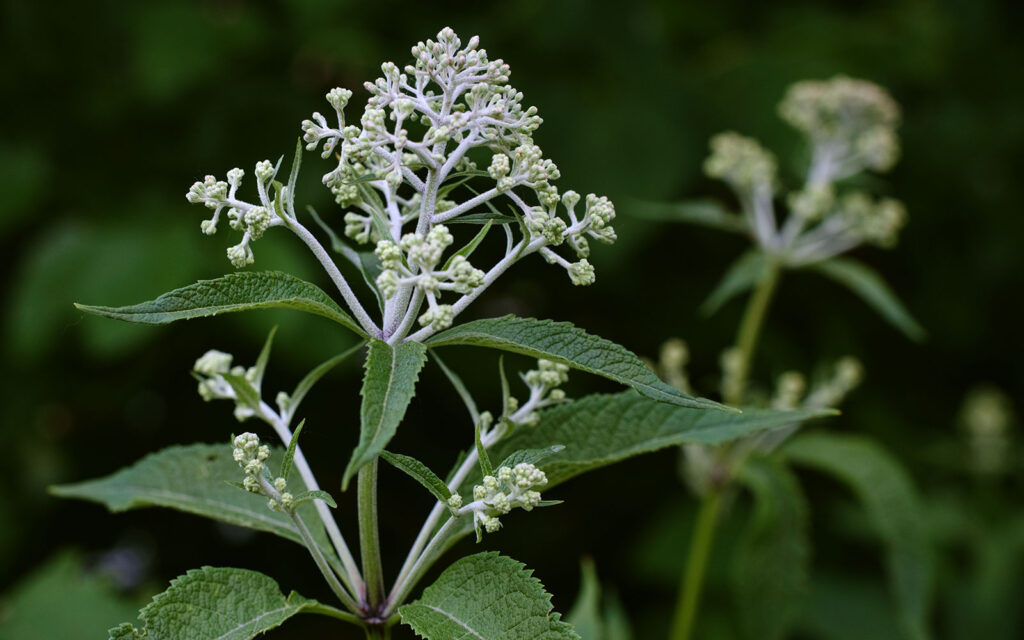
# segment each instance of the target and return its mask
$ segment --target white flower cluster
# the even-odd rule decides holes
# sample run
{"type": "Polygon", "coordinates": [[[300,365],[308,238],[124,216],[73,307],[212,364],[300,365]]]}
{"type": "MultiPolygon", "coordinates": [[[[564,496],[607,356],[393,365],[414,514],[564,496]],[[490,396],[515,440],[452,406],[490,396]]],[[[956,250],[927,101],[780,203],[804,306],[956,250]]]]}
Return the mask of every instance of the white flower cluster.
{"type": "Polygon", "coordinates": [[[521,406],[517,398],[510,396],[505,410],[506,414],[504,420],[515,426],[534,426],[539,420],[539,410],[551,405],[564,401],[566,397],[564,390],[557,388],[568,381],[569,366],[543,359],[538,359],[537,368],[520,374],[521,378],[528,388],[530,393],[526,400],[521,406]]]}
{"type": "Polygon", "coordinates": [[[407,233],[398,244],[389,240],[379,240],[375,251],[383,270],[376,280],[377,287],[387,299],[394,296],[401,285],[411,285],[421,292],[428,302],[428,310],[418,318],[420,325],[440,330],[451,325],[454,315],[451,305],[440,305],[437,300],[440,291],[452,291],[467,294],[483,284],[486,273],[473,267],[466,257],[455,254],[441,269],[437,268],[445,249],[453,243],[453,237],[445,225],[436,225],[425,236],[418,233],[407,233]]]}
{"type": "Polygon", "coordinates": [[[899,154],[896,130],[899,120],[899,107],[885,90],[872,83],[840,76],[827,81],[808,81],[795,84],[788,91],[779,108],[782,118],[806,135],[811,148],[811,163],[803,186],[786,194],[789,214],[782,225],[776,217],[774,198],[779,184],[776,158],[755,140],[730,132],[717,135],[711,141],[711,153],[703,166],[707,175],[726,181],[737,193],[749,231],[761,246],[778,257],[784,264],[799,266],[822,261],[867,242],[884,247],[894,247],[900,228],[905,224],[906,212],[901,202],[886,198],[875,200],[866,192],[854,189],[838,194],[836,183],[866,170],[887,171],[895,164],[899,154]]]}
{"type": "Polygon", "coordinates": [[[269,197],[269,189],[279,169],[268,160],[258,162],[255,169],[259,202],[251,203],[238,199],[237,192],[244,174],[243,169],[235,168],[227,172],[227,181],[217,180],[215,176],[207,175],[204,180],[195,182],[186,195],[187,200],[195,205],[201,203],[213,211],[212,217],[200,223],[203,234],[212,235],[216,233],[222,211],[226,208],[229,226],[234,230],[243,232],[242,240],[238,244],[228,248],[227,257],[235,268],[242,268],[253,263],[254,258],[250,243],[259,239],[268,228],[284,223],[274,212],[280,209],[279,203],[269,197]]]}
{"type": "Polygon", "coordinates": [[[771,403],[772,408],[782,410],[791,410],[801,408],[836,408],[854,388],[858,386],[863,376],[863,367],[855,357],[847,356],[836,362],[830,375],[816,381],[808,391],[807,381],[803,374],[795,371],[788,371],[779,376],[771,403]]]}
{"type": "Polygon", "coordinates": [[[287,483],[284,477],[279,477],[270,482],[265,462],[270,457],[270,447],[261,444],[258,436],[254,433],[247,432],[234,437],[233,442],[233,458],[245,472],[245,477],[242,485],[245,490],[268,497],[268,507],[275,511],[286,511],[294,506],[294,496],[287,491],[287,483]]]}
{"type": "MultiPolygon", "coordinates": [[[[547,484],[547,476],[533,464],[522,462],[512,467],[502,466],[497,469],[494,475],[485,476],[480,485],[473,486],[473,502],[461,508],[460,513],[473,513],[475,527],[479,533],[481,529],[489,533],[495,532],[502,526],[498,516],[506,514],[518,507],[528,511],[541,504],[541,495],[536,489],[547,484]]],[[[460,497],[454,504],[450,502],[449,506],[462,503],[460,497]]]]}
{"type": "Polygon", "coordinates": [[[193,374],[199,380],[198,389],[199,395],[206,401],[221,399],[234,400],[236,404],[234,414],[236,419],[241,422],[257,414],[257,409],[240,397],[234,385],[246,385],[259,398],[261,382],[257,367],[232,366],[233,355],[216,350],[209,350],[197,360],[193,367],[193,374]],[[225,376],[231,376],[231,383],[225,376]]]}

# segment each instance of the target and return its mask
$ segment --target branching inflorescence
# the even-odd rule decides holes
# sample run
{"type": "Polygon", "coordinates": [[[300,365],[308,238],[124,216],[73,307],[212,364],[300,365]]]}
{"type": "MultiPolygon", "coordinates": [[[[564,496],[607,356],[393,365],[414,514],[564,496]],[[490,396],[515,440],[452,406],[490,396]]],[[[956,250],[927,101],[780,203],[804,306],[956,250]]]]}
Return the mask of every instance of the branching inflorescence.
{"type": "MultiPolygon", "coordinates": [[[[524,107],[522,94],[508,84],[509,68],[502,60],[490,60],[475,36],[466,45],[447,27],[436,38],[411,48],[415,63],[402,69],[391,61],[382,65],[382,77],[364,84],[370,96],[357,124],[344,117],[353,94],[348,89],[334,88],[326,96],[334,117],[316,113],[301,124],[306,149],[338,162],[322,179],[344,210],[344,234],[356,244],[373,246],[381,270],[372,281],[383,304],[381,323],[372,320],[326,251],[297,217],[294,194],[298,157],[286,185],[277,180],[281,163],[258,162],[255,172],[258,201],[248,202],[237,196],[244,172],[233,168],[223,182],[210,175],[190,188],[188,200],[214,210],[211,218],[202,222],[203,233],[215,234],[224,211],[231,228],[242,232],[241,242],[228,249],[228,258],[237,269],[253,263],[252,243],[273,226],[287,226],[300,237],[326,269],[365,332],[394,344],[408,338],[419,342],[452,324],[454,318],[514,263],[533,252],[566,269],[572,283],[583,286],[594,282],[594,269],[588,261],[590,241],[613,242],[615,209],[608,198],[560,191],[553,183],[561,177],[557,166],[544,156],[532,137],[542,121],[535,107],[524,107]],[[459,222],[504,226],[506,239],[504,256],[486,270],[473,266],[468,257],[487,230],[458,251],[450,252],[455,239],[448,225],[459,222]],[[488,164],[486,170],[479,170],[471,155],[478,152],[488,164]],[[469,184],[475,180],[492,185],[476,192],[469,184]],[[572,261],[555,250],[567,244],[572,261]]],[[[339,251],[359,269],[364,269],[357,248],[345,246],[339,251]]]]}
{"type": "Polygon", "coordinates": [[[867,170],[883,172],[891,169],[898,159],[899,147],[895,130],[899,120],[899,107],[884,89],[872,83],[840,76],[827,81],[802,81],[792,86],[779,106],[780,116],[808,138],[812,158],[803,186],[785,196],[790,212],[783,223],[776,216],[774,199],[779,188],[775,156],[753,139],[729,131],[711,139],[711,153],[704,166],[707,175],[727,181],[740,201],[746,226],[759,245],[787,265],[795,267],[820,262],[867,242],[888,248],[894,245],[907,214],[901,202],[890,198],[875,199],[862,189],[849,188],[840,193],[837,183],[867,170]]]}

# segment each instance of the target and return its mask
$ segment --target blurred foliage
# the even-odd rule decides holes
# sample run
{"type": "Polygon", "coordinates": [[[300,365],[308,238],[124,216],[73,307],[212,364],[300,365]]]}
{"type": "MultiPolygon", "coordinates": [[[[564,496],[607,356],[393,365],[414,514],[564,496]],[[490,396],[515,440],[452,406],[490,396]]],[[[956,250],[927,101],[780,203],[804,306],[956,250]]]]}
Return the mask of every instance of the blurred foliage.
{"type": "MultiPolygon", "coordinates": [[[[981,474],[970,460],[977,438],[956,425],[961,399],[979,381],[1002,390],[1019,411],[1024,383],[1019,299],[1024,287],[1024,181],[1024,51],[1019,36],[1024,4],[997,0],[875,0],[687,3],[509,0],[495,4],[240,0],[50,3],[3,0],[0,4],[0,66],[4,77],[0,132],[0,254],[2,258],[0,464],[7,478],[0,506],[0,593],[22,583],[59,548],[74,544],[99,553],[135,544],[149,551],[145,580],[158,584],[201,564],[251,566],[312,597],[326,593],[299,553],[274,541],[179,514],[148,511],[111,517],[92,505],[58,502],[45,494],[49,484],[105,475],[166,444],[224,440],[236,426],[226,407],[202,404],[186,371],[206,348],[224,349],[252,361],[269,326],[281,324],[267,385],[288,388],[310,367],[350,342],[325,320],[269,312],[152,329],[82,317],[70,303],[125,304],[231,269],[223,255],[226,240],[199,234],[200,212],[186,206],[183,193],[196,178],[291,151],[301,122],[336,84],[358,89],[383,60],[406,61],[409,45],[450,25],[512,64],[512,81],[547,119],[537,139],[575,190],[601,192],[620,202],[619,243],[595,250],[598,284],[580,291],[535,260],[511,273],[476,309],[482,317],[510,311],[567,320],[649,355],[667,336],[683,335],[693,347],[693,371],[712,371],[720,349],[730,342],[742,305],[733,301],[710,323],[695,311],[744,242],[703,230],[630,218],[626,197],[659,201],[725,194],[699,173],[710,134],[730,128],[759,138],[786,159],[799,140],[774,116],[775,105],[791,81],[847,73],[885,85],[902,104],[904,156],[888,184],[912,215],[897,251],[857,255],[882,272],[929,332],[923,347],[908,342],[843,291],[799,274],[788,280],[773,308],[755,370],[762,380],[851,352],[864,361],[869,378],[831,429],[865,432],[879,438],[907,464],[928,499],[929,522],[940,549],[935,625],[940,638],[1015,638],[1022,632],[1024,533],[1019,423],[1007,426],[1001,471],[981,474]]],[[[565,505],[509,523],[510,532],[486,540],[535,569],[555,595],[555,608],[568,609],[579,583],[576,551],[596,557],[605,582],[616,585],[638,637],[660,637],[666,628],[693,508],[668,453],[603,471],[558,490],[565,505]],[[609,511],[605,497],[626,488],[647,502],[609,511]],[[632,559],[655,548],[662,552],[633,568],[632,559]]],[[[799,638],[895,637],[880,558],[859,514],[837,484],[803,482],[813,505],[814,569],[799,638]]],[[[342,366],[307,400],[307,447],[327,486],[335,486],[357,433],[357,372],[342,366]]],[[[435,372],[425,380],[395,447],[418,452],[435,469],[450,465],[446,452],[467,442],[469,425],[426,416],[462,416],[459,401],[435,372]]],[[[385,474],[385,557],[400,557],[430,500],[394,474],[385,474]]],[[[717,540],[701,637],[735,638],[728,585],[739,529],[717,540]]],[[[321,283],[314,265],[291,238],[274,233],[262,242],[258,268],[278,268],[321,283]]],[[[498,396],[494,363],[462,355],[448,359],[493,404],[498,396]]],[[[326,216],[333,209],[310,157],[299,194],[326,216]]],[[[322,632],[318,622],[302,620],[273,634],[282,638],[322,632]]],[[[577,393],[608,388],[577,374],[569,390],[577,393]]],[[[342,528],[355,533],[342,504],[342,528]]]]}

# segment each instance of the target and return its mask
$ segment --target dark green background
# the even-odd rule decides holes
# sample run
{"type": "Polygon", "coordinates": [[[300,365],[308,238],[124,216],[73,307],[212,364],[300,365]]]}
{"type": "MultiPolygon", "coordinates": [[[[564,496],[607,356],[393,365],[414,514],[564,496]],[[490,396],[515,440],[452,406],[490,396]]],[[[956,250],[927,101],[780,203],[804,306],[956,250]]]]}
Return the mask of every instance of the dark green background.
{"type": "MultiPolygon", "coordinates": [[[[337,84],[360,91],[385,59],[406,63],[410,46],[448,24],[512,65],[512,82],[546,118],[536,140],[562,171],[561,187],[609,195],[618,205],[620,242],[594,251],[599,280],[589,289],[572,288],[562,271],[532,259],[501,280],[470,312],[481,317],[505,312],[567,320],[649,355],[669,336],[684,336],[694,352],[694,377],[711,393],[718,354],[731,341],[742,305],[734,302],[709,321],[695,309],[745,243],[710,231],[631,219],[630,198],[664,201],[726,193],[699,171],[709,135],[727,128],[757,137],[779,154],[787,177],[800,175],[800,139],[775,116],[775,106],[790,82],[844,73],[884,84],[903,106],[903,159],[877,188],[906,202],[911,218],[896,251],[857,250],[857,256],[882,271],[930,333],[925,345],[910,344],[844,291],[806,275],[787,277],[772,310],[755,370],[761,379],[851,353],[863,360],[868,376],[839,419],[818,427],[874,434],[908,464],[938,521],[973,522],[973,532],[942,526],[935,625],[943,638],[1013,638],[1019,631],[1024,585],[1014,576],[964,594],[988,575],[974,550],[991,548],[989,537],[1020,524],[1022,450],[1012,473],[983,483],[968,475],[955,415],[968,388],[989,381],[1019,400],[1024,382],[1019,304],[1024,287],[1024,49],[1019,45],[1024,5],[1010,1],[746,2],[551,2],[506,0],[500,3],[210,2],[4,2],[0,16],[0,295],[2,299],[0,437],[0,592],[27,576],[58,549],[75,546],[92,565],[125,548],[149,558],[138,598],[186,569],[205,564],[257,567],[306,595],[328,597],[299,548],[263,535],[240,540],[204,520],[157,510],[110,516],[94,505],[60,502],[44,493],[48,484],[104,475],[168,443],[224,440],[237,426],[227,405],[201,403],[187,369],[208,348],[227,350],[250,363],[272,324],[281,326],[267,386],[289,388],[310,367],[351,340],[321,319],[269,313],[151,328],[82,317],[70,303],[129,304],[204,277],[226,274],[226,233],[209,239],[198,232],[204,210],[186,204],[183,194],[196,178],[291,152],[302,118],[326,107],[322,94],[337,84]]],[[[554,492],[567,503],[553,510],[508,517],[507,528],[481,545],[502,550],[534,567],[565,611],[576,594],[579,555],[592,554],[604,579],[618,586],[642,639],[664,634],[693,503],[676,477],[676,455],[668,451],[578,480],[554,492]]],[[[885,586],[879,554],[845,491],[812,477],[817,599],[809,608],[806,638],[819,620],[886,610],[885,586]]],[[[309,401],[305,444],[327,487],[334,486],[357,432],[359,372],[351,364],[321,384],[309,401]]],[[[431,368],[395,447],[444,469],[471,433],[455,397],[431,368]]],[[[384,543],[393,572],[430,501],[420,488],[389,472],[383,479],[384,543]]],[[[290,236],[273,233],[255,245],[257,268],[280,268],[322,283],[317,267],[290,236]]],[[[727,541],[713,562],[705,635],[728,638],[727,541]]],[[[453,352],[452,361],[493,404],[497,396],[495,357],[453,352]]],[[[309,153],[299,198],[335,213],[317,179],[327,165],[309,153]]],[[[305,619],[273,635],[284,638],[335,626],[305,619]]],[[[611,388],[579,373],[570,386],[575,394],[611,388]]],[[[342,527],[355,540],[352,504],[344,497],[342,527]]],[[[1020,567],[1021,553],[1010,550],[988,563],[1020,567]]]]}

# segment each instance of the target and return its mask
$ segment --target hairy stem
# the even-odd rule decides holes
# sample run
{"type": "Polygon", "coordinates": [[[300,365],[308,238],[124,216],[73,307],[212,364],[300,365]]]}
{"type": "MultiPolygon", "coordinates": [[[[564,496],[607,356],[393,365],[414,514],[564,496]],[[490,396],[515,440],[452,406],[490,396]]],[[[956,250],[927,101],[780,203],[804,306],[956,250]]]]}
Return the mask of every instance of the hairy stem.
{"type": "Polygon", "coordinates": [[[425,572],[449,546],[451,536],[457,532],[457,525],[461,520],[461,516],[450,517],[431,539],[410,569],[404,581],[397,581],[388,599],[386,608],[382,615],[387,616],[396,608],[402,604],[409,593],[425,572]]]}
{"type": "Polygon", "coordinates": [[[699,509],[684,573],[681,584],[673,622],[669,636],[669,640],[690,640],[697,615],[705,572],[712,547],[717,519],[721,503],[721,491],[716,487],[702,501],[699,509]]]}
{"type": "Polygon", "coordinates": [[[358,611],[358,604],[352,596],[347,592],[334,573],[302,519],[292,510],[289,515],[320,571],[337,597],[352,611],[358,611]]]}
{"type": "Polygon", "coordinates": [[[366,602],[368,611],[375,614],[384,598],[384,586],[379,537],[377,506],[377,481],[378,459],[376,458],[359,471],[357,490],[361,555],[366,587],[366,602]]]}

